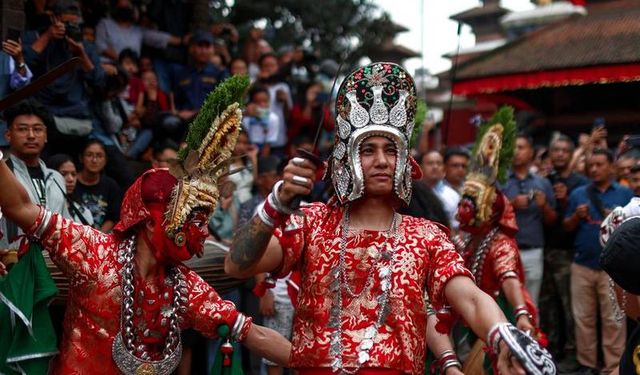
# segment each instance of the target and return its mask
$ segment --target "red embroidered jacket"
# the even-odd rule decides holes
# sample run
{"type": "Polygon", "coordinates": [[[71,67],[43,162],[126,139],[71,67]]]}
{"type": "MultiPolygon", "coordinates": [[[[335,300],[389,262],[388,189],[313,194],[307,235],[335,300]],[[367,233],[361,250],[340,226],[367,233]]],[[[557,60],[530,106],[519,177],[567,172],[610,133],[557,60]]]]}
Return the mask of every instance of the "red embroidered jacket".
{"type": "MultiPolygon", "coordinates": [[[[443,293],[445,284],[453,277],[461,275],[471,277],[445,231],[437,224],[418,218],[403,216],[399,228],[400,235],[395,253],[396,260],[393,267],[388,305],[389,313],[379,330],[365,367],[396,369],[409,374],[424,374],[426,343],[426,306],[424,294],[427,290],[436,309],[446,303],[443,293]]],[[[302,276],[293,329],[291,367],[296,368],[331,367],[330,340],[334,329],[329,328],[330,310],[337,292],[330,289],[335,277],[332,271],[339,266],[341,226],[344,208],[315,203],[302,208],[304,216],[294,216],[276,233],[284,252],[283,263],[275,276],[284,276],[294,269],[300,269],[302,276]]],[[[389,231],[373,231],[363,230],[350,234],[347,240],[346,264],[348,285],[357,294],[363,291],[360,297],[352,298],[344,292],[342,296],[343,319],[342,323],[343,363],[345,367],[355,367],[358,359],[358,345],[363,339],[365,330],[377,319],[379,306],[377,298],[381,292],[379,272],[372,272],[372,282],[367,284],[370,269],[376,268],[381,249],[394,243],[389,231]]]]}
{"type": "MultiPolygon", "coordinates": [[[[39,237],[44,248],[49,251],[53,261],[70,280],[70,293],[63,325],[63,336],[60,348],[60,355],[53,360],[50,370],[51,374],[120,374],[110,352],[114,338],[120,331],[121,302],[122,298],[121,283],[122,256],[118,250],[119,240],[113,235],[103,233],[88,226],[83,226],[54,213],[48,223],[43,223],[46,210],[42,208],[39,217],[28,233],[39,237]]],[[[185,266],[179,266],[187,285],[188,293],[185,313],[181,315],[181,328],[194,328],[206,336],[215,337],[217,326],[224,323],[232,328],[238,315],[234,303],[221,299],[213,288],[185,266]]],[[[161,280],[154,282],[140,282],[136,284],[136,293],[134,305],[134,325],[139,333],[149,329],[149,335],[137,339],[149,347],[151,359],[156,360],[161,359],[162,349],[169,328],[160,322],[167,316],[162,314],[171,303],[173,289],[161,280]]],[[[240,339],[244,339],[251,325],[250,319],[246,320],[240,339]]]]}

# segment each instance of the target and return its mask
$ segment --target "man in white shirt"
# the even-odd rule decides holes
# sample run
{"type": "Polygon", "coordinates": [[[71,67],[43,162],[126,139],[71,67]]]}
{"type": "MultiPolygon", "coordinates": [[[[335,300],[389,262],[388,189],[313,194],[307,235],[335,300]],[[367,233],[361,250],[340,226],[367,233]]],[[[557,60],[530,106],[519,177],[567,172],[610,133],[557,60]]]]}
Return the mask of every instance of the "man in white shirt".
{"type": "Polygon", "coordinates": [[[421,167],[423,171],[423,181],[438,197],[442,201],[444,209],[450,221],[452,230],[457,231],[459,224],[455,217],[460,196],[453,188],[444,183],[444,176],[445,176],[443,156],[438,151],[432,150],[423,155],[421,159],[421,167]]]}

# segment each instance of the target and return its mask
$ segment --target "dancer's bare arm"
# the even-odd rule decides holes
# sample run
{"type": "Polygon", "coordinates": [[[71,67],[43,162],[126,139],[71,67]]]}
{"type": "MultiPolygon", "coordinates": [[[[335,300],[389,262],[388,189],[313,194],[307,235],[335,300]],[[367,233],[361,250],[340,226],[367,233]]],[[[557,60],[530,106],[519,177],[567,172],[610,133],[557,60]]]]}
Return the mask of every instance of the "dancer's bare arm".
{"type": "Polygon", "coordinates": [[[2,190],[0,194],[0,207],[4,215],[11,221],[24,230],[30,228],[36,220],[39,213],[39,208],[35,204],[31,202],[30,198],[27,192],[20,182],[16,178],[4,161],[0,161],[0,186],[2,190]]]}
{"type": "Polygon", "coordinates": [[[291,349],[291,343],[285,338],[274,330],[255,324],[253,324],[250,329],[246,338],[243,342],[244,345],[254,353],[275,363],[283,367],[289,367],[289,360],[291,349]]]}
{"type": "MultiPolygon", "coordinates": [[[[509,277],[504,280],[502,284],[502,288],[505,294],[506,299],[513,308],[524,305],[526,301],[522,291],[522,284],[516,277],[509,277]]],[[[516,322],[517,328],[525,332],[535,333],[535,328],[527,315],[521,315],[516,322]]]]}
{"type": "MultiPolygon", "coordinates": [[[[437,359],[440,359],[443,352],[450,351],[455,351],[454,347],[449,335],[441,333],[436,330],[436,326],[438,319],[434,313],[427,316],[427,330],[426,339],[428,347],[437,359]]],[[[452,366],[447,368],[444,375],[462,375],[461,369],[455,366],[452,366]]]]}
{"type": "Polygon", "coordinates": [[[274,270],[282,261],[283,254],[279,242],[273,235],[273,229],[262,222],[256,214],[251,220],[241,227],[234,233],[231,248],[225,259],[225,272],[229,275],[238,278],[246,278],[259,273],[270,272],[274,270]]]}
{"type": "MultiPolygon", "coordinates": [[[[446,284],[444,292],[447,299],[455,311],[462,316],[465,321],[479,337],[485,339],[488,335],[491,329],[496,323],[507,322],[506,318],[495,301],[488,295],[478,288],[471,278],[461,276],[457,276],[452,279],[446,284]]],[[[506,375],[525,375],[525,372],[513,357],[509,356],[509,348],[501,341],[501,348],[498,358],[498,367],[501,374],[506,375]]]]}
{"type": "MultiPolygon", "coordinates": [[[[225,260],[225,273],[238,278],[246,278],[262,272],[271,272],[281,264],[283,255],[278,240],[272,237],[273,229],[261,221],[257,215],[246,224],[237,230],[234,234],[230,251],[225,260]]],[[[284,169],[283,183],[278,193],[279,200],[285,205],[289,205],[298,196],[310,195],[315,177],[316,166],[310,161],[294,157],[284,169]],[[301,183],[300,178],[306,179],[306,183],[301,183]]]]}

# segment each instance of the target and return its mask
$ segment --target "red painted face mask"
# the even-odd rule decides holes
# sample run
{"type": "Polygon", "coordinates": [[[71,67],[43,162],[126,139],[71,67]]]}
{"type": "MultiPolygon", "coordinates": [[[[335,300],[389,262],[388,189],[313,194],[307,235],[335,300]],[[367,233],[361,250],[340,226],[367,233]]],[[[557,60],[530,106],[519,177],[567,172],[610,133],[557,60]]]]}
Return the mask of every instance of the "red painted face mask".
{"type": "Polygon", "coordinates": [[[162,214],[152,211],[151,213],[154,223],[154,230],[151,242],[154,255],[159,262],[170,264],[179,264],[191,258],[195,255],[200,256],[204,250],[204,242],[209,234],[207,215],[201,211],[196,211],[189,216],[182,228],[173,239],[167,236],[162,225],[162,214]]]}

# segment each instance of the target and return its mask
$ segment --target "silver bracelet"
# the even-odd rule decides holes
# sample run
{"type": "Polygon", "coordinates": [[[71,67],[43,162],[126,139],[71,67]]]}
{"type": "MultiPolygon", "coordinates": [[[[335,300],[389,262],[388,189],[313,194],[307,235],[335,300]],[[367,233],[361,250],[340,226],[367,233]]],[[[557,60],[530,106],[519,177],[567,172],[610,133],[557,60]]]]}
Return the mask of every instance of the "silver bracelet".
{"type": "Polygon", "coordinates": [[[261,221],[266,225],[271,228],[275,228],[275,224],[271,218],[266,212],[264,208],[264,201],[263,203],[258,209],[256,214],[261,221]]]}
{"type": "Polygon", "coordinates": [[[460,369],[463,367],[458,359],[449,359],[451,360],[447,360],[444,364],[441,365],[441,374],[444,375],[446,371],[449,367],[457,367],[460,369]]]}
{"type": "Polygon", "coordinates": [[[42,220],[38,227],[33,231],[32,236],[38,240],[41,239],[42,236],[49,225],[52,217],[52,212],[42,207],[41,209],[43,212],[42,220]]]}
{"type": "Polygon", "coordinates": [[[271,202],[274,208],[279,212],[285,215],[289,215],[293,214],[295,210],[290,207],[284,205],[279,199],[278,192],[280,188],[284,183],[284,181],[280,179],[274,186],[271,194],[272,198],[271,202]]]}
{"type": "Polygon", "coordinates": [[[246,319],[245,315],[241,313],[239,313],[234,324],[232,329],[230,333],[230,338],[234,341],[238,341],[240,334],[245,323],[246,319]]]}

